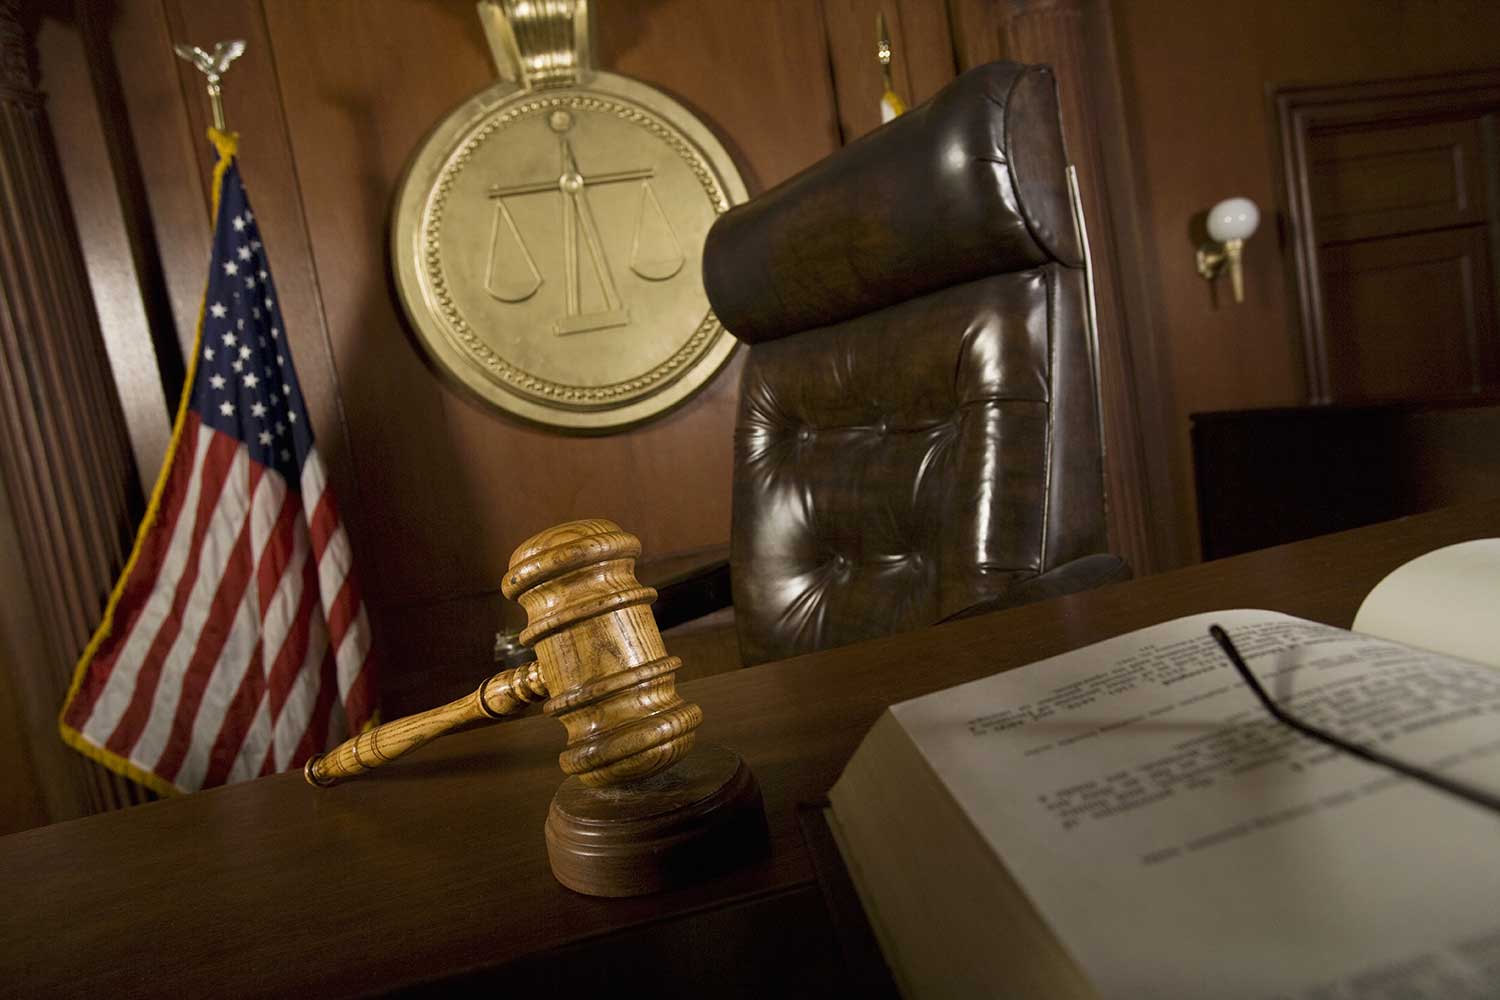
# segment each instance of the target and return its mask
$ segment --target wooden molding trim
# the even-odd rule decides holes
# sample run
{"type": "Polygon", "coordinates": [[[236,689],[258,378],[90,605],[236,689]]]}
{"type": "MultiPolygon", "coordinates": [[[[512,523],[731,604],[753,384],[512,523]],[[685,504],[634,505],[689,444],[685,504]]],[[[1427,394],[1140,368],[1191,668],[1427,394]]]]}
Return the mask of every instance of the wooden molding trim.
{"type": "MultiPolygon", "coordinates": [[[[142,504],[123,418],[98,328],[79,246],[33,76],[16,0],[0,0],[0,167],[0,468],[11,503],[25,574],[40,613],[50,655],[46,662],[21,662],[11,677],[22,704],[61,707],[74,661],[91,634],[121,566],[142,504]]],[[[66,801],[96,811],[144,800],[145,792],[67,750],[57,738],[51,713],[44,720],[28,719],[35,756],[70,759],[62,767],[76,778],[74,790],[51,789],[52,811],[77,812],[66,801]]]]}
{"type": "Polygon", "coordinates": [[[1306,364],[1309,403],[1333,402],[1327,361],[1324,296],[1319,269],[1308,148],[1310,134],[1316,129],[1344,124],[1388,122],[1437,113],[1446,118],[1500,109],[1500,69],[1479,71],[1321,86],[1274,85],[1269,92],[1277,125],[1281,171],[1277,192],[1290,232],[1286,235],[1293,251],[1287,262],[1287,283],[1298,308],[1299,332],[1306,364]]]}

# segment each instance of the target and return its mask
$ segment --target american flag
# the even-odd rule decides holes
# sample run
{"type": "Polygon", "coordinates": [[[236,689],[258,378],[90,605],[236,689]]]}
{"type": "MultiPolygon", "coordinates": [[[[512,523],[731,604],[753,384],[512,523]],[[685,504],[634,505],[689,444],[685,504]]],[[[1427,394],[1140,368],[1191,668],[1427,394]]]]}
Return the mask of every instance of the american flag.
{"type": "Polygon", "coordinates": [[[190,791],[296,767],[373,720],[375,683],[369,625],[351,566],[350,548],[319,456],[296,375],[269,264],[234,158],[234,137],[212,131],[221,159],[215,171],[216,217],[212,258],[193,362],[166,460],[132,553],[96,634],[80,660],[59,721],[64,740],[102,763],[162,793],[190,791]]]}

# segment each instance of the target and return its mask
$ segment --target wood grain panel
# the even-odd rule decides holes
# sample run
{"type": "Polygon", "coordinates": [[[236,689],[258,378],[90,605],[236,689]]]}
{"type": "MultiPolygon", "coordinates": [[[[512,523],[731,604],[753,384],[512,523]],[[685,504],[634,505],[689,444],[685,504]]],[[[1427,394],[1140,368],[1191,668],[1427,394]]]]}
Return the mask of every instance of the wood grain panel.
{"type": "Polygon", "coordinates": [[[1482,388],[1500,388],[1495,359],[1497,344],[1488,234],[1482,226],[1326,246],[1319,250],[1325,306],[1324,352],[1329,391],[1333,399],[1414,398],[1479,392],[1482,388]]]}
{"type": "MultiPolygon", "coordinates": [[[[0,726],[7,731],[0,735],[0,764],[6,779],[0,783],[0,832],[10,833],[84,815],[91,811],[88,783],[83,780],[83,763],[55,737],[54,720],[59,707],[54,700],[56,685],[37,675],[53,662],[41,615],[37,608],[23,559],[0,559],[0,726]]],[[[21,550],[17,519],[3,480],[0,476],[0,551],[17,552],[21,550]]]]}
{"type": "MultiPolygon", "coordinates": [[[[122,142],[122,151],[135,153],[121,168],[133,174],[113,181],[122,190],[133,189],[142,202],[131,209],[136,251],[156,264],[170,307],[170,337],[155,331],[160,359],[172,339],[178,344],[177,381],[166,380],[168,403],[175,408],[182,370],[182,357],[189,350],[202,300],[210,241],[209,197],[206,174],[196,168],[199,150],[207,141],[190,116],[190,105],[206,100],[197,82],[190,93],[178,72],[171,30],[162,1],[105,0],[88,6],[91,27],[86,37],[90,57],[104,73],[95,87],[116,88],[122,118],[112,131],[111,142],[122,142]]],[[[102,106],[108,96],[98,96],[102,106]]]]}
{"type": "Polygon", "coordinates": [[[600,67],[629,75],[661,88],[703,117],[718,134],[739,165],[752,197],[839,148],[838,115],[828,67],[827,43],[818,5],[797,0],[749,3],[738,0],[644,0],[632,4],[605,1],[597,9],[599,40],[596,51],[600,67]]]}
{"type": "Polygon", "coordinates": [[[1006,57],[1008,45],[1005,38],[1006,4],[1003,0],[947,0],[947,4],[956,60],[960,72],[982,64],[1006,57]]]}
{"type": "MultiPolygon", "coordinates": [[[[170,409],[163,386],[165,370],[171,385],[180,393],[182,377],[179,350],[168,310],[151,314],[143,284],[160,274],[143,275],[143,270],[154,267],[133,228],[138,219],[121,196],[137,192],[134,186],[116,183],[116,164],[131,154],[128,138],[111,118],[117,110],[118,92],[103,92],[96,82],[113,80],[104,40],[90,35],[87,7],[70,11],[67,20],[45,19],[39,26],[36,39],[40,89],[48,95],[48,120],[59,148],[68,152],[60,158],[60,167],[131,444],[142,493],[150,494],[170,436],[170,409]]],[[[165,289],[161,288],[155,300],[165,306],[165,289]]]]}
{"type": "Polygon", "coordinates": [[[1193,434],[1202,544],[1205,558],[1216,559],[1484,498],[1500,496],[1500,396],[1459,400],[1274,408],[1194,415],[1193,434]]]}
{"type": "Polygon", "coordinates": [[[889,0],[824,0],[823,7],[828,44],[828,56],[835,88],[841,136],[846,144],[881,125],[880,102],[885,86],[876,55],[876,13],[884,13],[892,44],[892,81],[898,94],[909,108],[928,99],[956,75],[946,11],[940,5],[889,0]]]}
{"type": "Polygon", "coordinates": [[[1361,239],[1436,228],[1485,223],[1488,205],[1479,118],[1471,117],[1465,120],[1380,128],[1316,131],[1308,137],[1309,181],[1314,230],[1320,243],[1361,239]]]}

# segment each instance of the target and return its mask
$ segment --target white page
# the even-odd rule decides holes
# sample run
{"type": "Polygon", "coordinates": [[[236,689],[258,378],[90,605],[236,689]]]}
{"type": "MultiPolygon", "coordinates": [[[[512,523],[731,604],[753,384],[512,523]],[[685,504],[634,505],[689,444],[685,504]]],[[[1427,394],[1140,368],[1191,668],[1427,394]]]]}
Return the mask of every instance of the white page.
{"type": "Polygon", "coordinates": [[[1104,997],[1213,996],[1343,998],[1500,996],[1500,816],[1298,735],[1267,716],[1206,632],[1212,621],[1224,625],[1271,694],[1311,722],[1359,740],[1378,740],[1384,752],[1500,791],[1500,673],[1269,612],[1231,611],[1182,619],[893,707],[893,713],[1104,997]]]}
{"type": "Polygon", "coordinates": [[[1355,619],[1353,630],[1411,645],[1500,667],[1500,537],[1454,544],[1420,556],[1391,572],[1368,594],[1355,619]]]}

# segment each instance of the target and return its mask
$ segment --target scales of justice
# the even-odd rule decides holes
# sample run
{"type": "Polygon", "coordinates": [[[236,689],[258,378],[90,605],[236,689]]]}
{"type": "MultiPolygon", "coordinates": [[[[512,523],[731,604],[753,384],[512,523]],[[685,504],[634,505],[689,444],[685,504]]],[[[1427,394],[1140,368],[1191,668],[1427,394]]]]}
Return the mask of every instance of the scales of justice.
{"type": "Polygon", "coordinates": [[[505,302],[522,302],[534,295],[544,282],[540,270],[505,201],[532,194],[561,193],[561,228],[566,281],[566,314],[555,321],[553,330],[560,335],[594,331],[629,324],[630,316],[622,302],[588,197],[588,187],[641,181],[639,209],[633,235],[629,269],[645,280],[666,281],[681,271],[685,260],[682,248],[650,184],[654,171],[650,168],[583,175],[566,134],[574,124],[573,114],[561,109],[548,115],[548,126],[559,134],[560,168],[558,179],[491,188],[490,197],[496,200],[485,286],[495,298],[505,302]],[[604,309],[585,313],[580,310],[580,275],[584,250],[604,301],[604,309]]]}
{"type": "Polygon", "coordinates": [[[732,161],[709,129],[682,106],[644,83],[593,68],[590,11],[586,0],[480,0],[479,15],[501,79],[447,115],[419,147],[400,186],[393,222],[392,254],[397,289],[420,345],[440,375],[478,400],[515,417],[576,433],[604,433],[646,421],[687,400],[723,366],[737,345],[710,310],[701,280],[701,248],[716,217],[745,199],[745,188],[732,161]]]}

